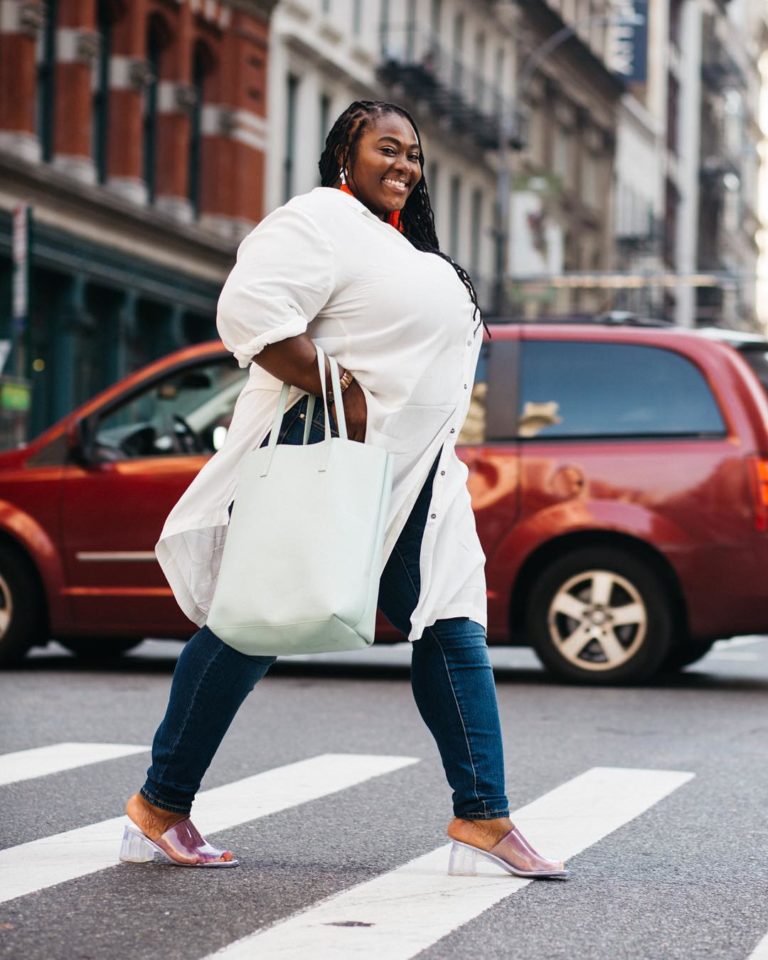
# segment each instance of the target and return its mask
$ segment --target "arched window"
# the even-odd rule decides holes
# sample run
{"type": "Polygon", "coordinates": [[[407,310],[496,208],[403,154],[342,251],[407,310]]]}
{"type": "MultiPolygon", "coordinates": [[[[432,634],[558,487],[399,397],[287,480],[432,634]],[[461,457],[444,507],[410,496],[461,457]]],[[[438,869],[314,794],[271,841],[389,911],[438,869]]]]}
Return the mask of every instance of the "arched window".
{"type": "Polygon", "coordinates": [[[41,157],[44,162],[49,162],[53,155],[53,131],[54,109],[56,36],[57,0],[44,0],[44,25],[38,37],[37,58],[37,84],[36,129],[41,149],[41,157]]]}
{"type": "Polygon", "coordinates": [[[202,139],[202,120],[203,110],[210,84],[216,65],[215,57],[209,47],[203,41],[197,41],[193,49],[192,72],[192,83],[195,93],[195,98],[191,113],[188,177],[188,196],[195,218],[199,217],[201,209],[201,191],[203,164],[202,139]]]}
{"type": "Polygon", "coordinates": [[[113,25],[121,11],[120,4],[115,0],[98,0],[97,9],[97,29],[99,37],[99,46],[98,55],[93,65],[92,86],[92,155],[98,183],[105,183],[108,175],[108,145],[110,89],[109,84],[109,67],[112,50],[113,25]]]}
{"type": "Polygon", "coordinates": [[[161,75],[163,54],[170,40],[170,33],[166,21],[159,14],[154,14],[149,17],[147,29],[146,59],[150,75],[145,91],[143,129],[143,178],[146,185],[148,202],[153,204],[156,196],[157,168],[158,88],[161,75]]]}

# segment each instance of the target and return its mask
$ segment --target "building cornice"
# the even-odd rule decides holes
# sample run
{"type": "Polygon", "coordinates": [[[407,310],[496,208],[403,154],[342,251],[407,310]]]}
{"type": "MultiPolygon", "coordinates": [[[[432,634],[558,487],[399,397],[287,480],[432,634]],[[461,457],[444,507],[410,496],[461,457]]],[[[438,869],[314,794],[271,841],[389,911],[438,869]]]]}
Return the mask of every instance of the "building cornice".
{"type": "Polygon", "coordinates": [[[278,0],[224,0],[225,4],[235,10],[243,12],[253,17],[267,22],[271,17],[275,7],[277,6],[278,0]]]}
{"type": "Polygon", "coordinates": [[[10,210],[14,202],[24,201],[32,204],[37,222],[133,255],[156,261],[211,282],[221,281],[232,263],[237,245],[194,226],[179,222],[151,208],[141,207],[111,192],[108,188],[75,181],[49,165],[31,164],[0,150],[0,207],[10,210]]]}

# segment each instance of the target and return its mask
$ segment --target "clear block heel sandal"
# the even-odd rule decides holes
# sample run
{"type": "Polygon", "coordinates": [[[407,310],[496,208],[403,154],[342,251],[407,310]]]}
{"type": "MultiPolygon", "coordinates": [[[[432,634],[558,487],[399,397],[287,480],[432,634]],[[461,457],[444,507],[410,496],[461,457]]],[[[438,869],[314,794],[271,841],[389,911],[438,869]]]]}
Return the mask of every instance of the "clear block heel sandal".
{"type": "Polygon", "coordinates": [[[567,879],[568,873],[563,862],[548,860],[535,851],[515,826],[501,841],[488,851],[454,840],[451,847],[448,870],[450,876],[476,876],[478,871],[478,859],[485,859],[497,865],[509,873],[519,877],[530,879],[567,879]]]}
{"type": "Polygon", "coordinates": [[[218,849],[209,844],[196,829],[188,817],[175,824],[160,837],[153,841],[132,824],[125,825],[119,857],[122,862],[139,863],[151,862],[156,859],[185,867],[238,867],[239,861],[233,858],[229,860],[221,859],[228,851],[218,849]]]}

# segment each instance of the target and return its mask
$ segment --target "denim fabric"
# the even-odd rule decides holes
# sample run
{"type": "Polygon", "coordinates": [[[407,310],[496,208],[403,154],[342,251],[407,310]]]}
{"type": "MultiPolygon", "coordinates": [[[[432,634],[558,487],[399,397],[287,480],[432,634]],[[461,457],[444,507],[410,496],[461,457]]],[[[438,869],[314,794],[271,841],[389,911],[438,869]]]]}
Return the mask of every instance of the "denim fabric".
{"type": "MultiPolygon", "coordinates": [[[[453,790],[453,815],[467,819],[489,819],[508,816],[501,734],[493,676],[482,626],[466,617],[438,620],[413,645],[411,680],[417,707],[437,743],[448,782],[453,790]]],[[[186,643],[175,668],[167,710],[153,740],[151,765],[141,793],[151,802],[164,809],[188,814],[203,776],[241,703],[274,662],[274,657],[245,656],[224,644],[205,626],[186,643]]],[[[427,516],[436,461],[382,573],[378,606],[397,629],[407,635],[420,590],[419,551],[427,516]]],[[[278,441],[301,444],[304,430],[306,397],[285,413],[278,441]]],[[[323,436],[324,414],[322,406],[315,410],[309,442],[319,442],[323,436]]]]}

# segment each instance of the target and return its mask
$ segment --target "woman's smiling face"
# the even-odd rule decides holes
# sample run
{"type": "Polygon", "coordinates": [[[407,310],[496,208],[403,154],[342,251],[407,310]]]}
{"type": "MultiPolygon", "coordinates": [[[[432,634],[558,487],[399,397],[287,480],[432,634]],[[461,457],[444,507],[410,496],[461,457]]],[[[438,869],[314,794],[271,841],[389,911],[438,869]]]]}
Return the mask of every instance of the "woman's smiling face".
{"type": "Polygon", "coordinates": [[[394,112],[373,119],[360,136],[347,163],[347,173],[348,185],[357,198],[379,217],[385,219],[392,212],[402,210],[408,198],[422,176],[421,152],[415,130],[407,119],[394,112]]]}

